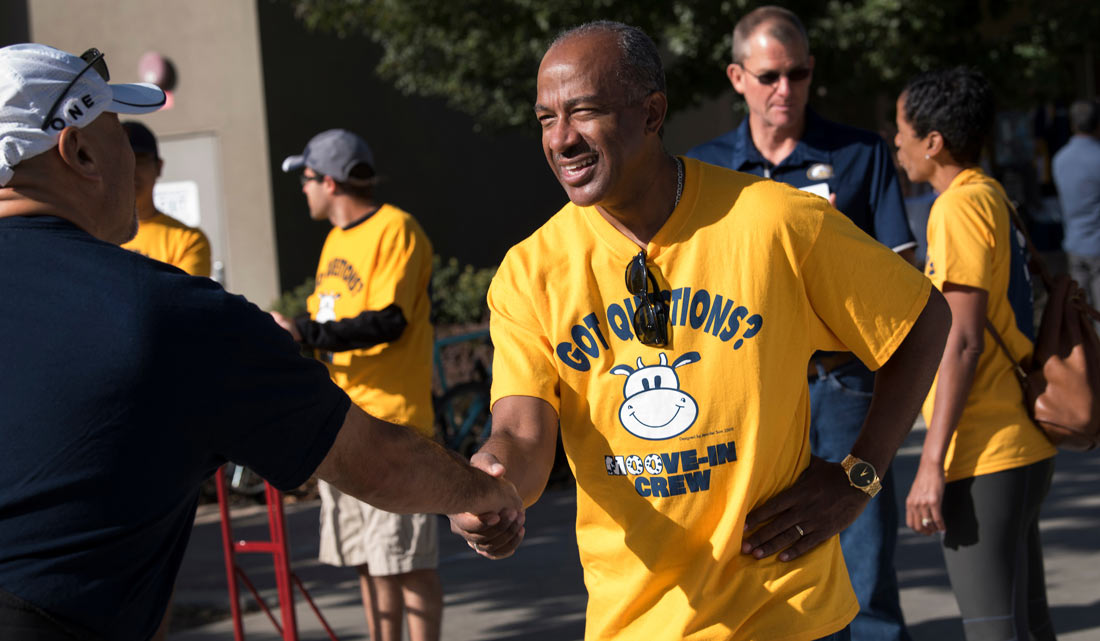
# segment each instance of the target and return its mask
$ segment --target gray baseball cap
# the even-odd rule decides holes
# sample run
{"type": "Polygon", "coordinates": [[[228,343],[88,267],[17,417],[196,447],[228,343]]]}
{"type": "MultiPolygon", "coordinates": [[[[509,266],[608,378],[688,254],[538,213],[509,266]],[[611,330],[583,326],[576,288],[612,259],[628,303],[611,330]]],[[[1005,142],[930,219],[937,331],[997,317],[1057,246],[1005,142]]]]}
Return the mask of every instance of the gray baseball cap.
{"type": "Polygon", "coordinates": [[[366,164],[374,171],[374,160],[372,151],[366,142],[356,134],[343,129],[330,129],[316,135],[309,141],[301,155],[293,155],[285,158],[282,164],[282,171],[289,173],[307,167],[319,174],[331,176],[337,182],[356,182],[349,179],[349,173],[356,165],[366,164]]]}

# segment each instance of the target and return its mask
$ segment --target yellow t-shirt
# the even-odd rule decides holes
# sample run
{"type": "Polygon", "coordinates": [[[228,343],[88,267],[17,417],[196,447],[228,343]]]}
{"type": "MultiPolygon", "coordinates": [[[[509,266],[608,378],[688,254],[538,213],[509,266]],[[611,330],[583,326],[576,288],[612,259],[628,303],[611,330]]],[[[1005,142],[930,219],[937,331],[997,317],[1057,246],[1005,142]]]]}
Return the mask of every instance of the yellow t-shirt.
{"type": "Polygon", "coordinates": [[[123,248],[139,253],[148,257],[174,266],[192,275],[210,277],[211,273],[211,253],[209,243],[204,233],[200,229],[190,227],[171,217],[159,212],[149,220],[139,221],[138,231],[134,239],[122,245],[123,248]]]}
{"type": "Polygon", "coordinates": [[[338,352],[323,352],[322,357],[335,381],[358,406],[373,416],[412,427],[429,438],[434,434],[431,395],[432,331],[428,290],[431,271],[432,247],[424,231],[411,215],[392,205],[384,204],[371,216],[347,229],[333,228],[326,239],[317,271],[315,291],[308,300],[308,310],[314,321],[325,322],[358,316],[362,311],[378,311],[394,303],[399,306],[408,324],[397,340],[368,348],[338,352]]]}
{"type": "Polygon", "coordinates": [[[578,482],[577,540],[589,595],[586,639],[721,639],[811,641],[843,628],[858,611],[836,537],[794,562],[752,558],[739,552],[746,512],[791,485],[809,463],[809,399],[805,364],[815,350],[852,350],[873,370],[889,359],[922,310],[932,285],[915,269],[868,236],[820,198],[777,183],[684,158],[686,172],[682,200],[646,249],[649,265],[670,305],[671,343],[667,348],[646,347],[633,337],[631,320],[636,303],[625,288],[625,267],[640,249],[592,209],[568,204],[535,233],[509,251],[489,290],[494,351],[492,400],[519,394],[544,399],[558,411],[566,453],[578,482]]]}
{"type": "MultiPolygon", "coordinates": [[[[928,248],[925,273],[941,291],[945,281],[988,291],[988,316],[1014,356],[1022,361],[1029,358],[1033,348],[1031,342],[1018,327],[1008,296],[1013,251],[1007,197],[1001,185],[978,169],[967,169],[960,173],[932,206],[927,226],[928,248]]],[[[1023,394],[1010,361],[987,330],[971,389],[945,458],[946,480],[951,481],[1023,466],[1055,455],[1056,451],[1029,418],[1023,403],[1023,394]]],[[[924,404],[923,413],[926,422],[930,422],[933,414],[936,387],[934,383],[924,404]]]]}

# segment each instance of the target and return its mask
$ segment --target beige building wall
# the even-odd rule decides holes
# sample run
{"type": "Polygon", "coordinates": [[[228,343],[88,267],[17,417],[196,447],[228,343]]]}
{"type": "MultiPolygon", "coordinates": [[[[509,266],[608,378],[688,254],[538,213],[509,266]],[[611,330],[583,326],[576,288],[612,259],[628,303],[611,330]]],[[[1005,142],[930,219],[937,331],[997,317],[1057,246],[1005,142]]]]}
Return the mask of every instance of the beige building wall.
{"type": "Polygon", "coordinates": [[[266,118],[256,2],[241,0],[102,0],[77,2],[70,0],[28,0],[31,40],[78,54],[92,45],[105,53],[113,82],[138,82],[138,61],[145,52],[157,51],[175,64],[178,78],[173,107],[141,118],[161,139],[184,139],[191,135],[214,135],[221,172],[220,209],[223,213],[220,230],[207,232],[223,241],[214,251],[223,255],[227,289],[242,294],[264,308],[278,296],[278,277],[272,213],[266,118]]]}

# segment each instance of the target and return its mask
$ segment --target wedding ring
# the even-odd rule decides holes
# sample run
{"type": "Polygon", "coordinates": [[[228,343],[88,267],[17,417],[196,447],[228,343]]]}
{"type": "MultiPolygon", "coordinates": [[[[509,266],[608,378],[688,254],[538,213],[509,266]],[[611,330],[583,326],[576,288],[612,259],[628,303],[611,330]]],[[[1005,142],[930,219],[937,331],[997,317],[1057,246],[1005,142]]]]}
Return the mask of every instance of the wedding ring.
{"type": "Polygon", "coordinates": [[[798,525],[796,524],[794,527],[798,533],[800,537],[803,537],[805,533],[804,532],[802,528],[798,525]]]}
{"type": "Polygon", "coordinates": [[[932,524],[933,522],[931,519],[927,518],[922,518],[921,523],[922,527],[926,527],[932,524]]]}

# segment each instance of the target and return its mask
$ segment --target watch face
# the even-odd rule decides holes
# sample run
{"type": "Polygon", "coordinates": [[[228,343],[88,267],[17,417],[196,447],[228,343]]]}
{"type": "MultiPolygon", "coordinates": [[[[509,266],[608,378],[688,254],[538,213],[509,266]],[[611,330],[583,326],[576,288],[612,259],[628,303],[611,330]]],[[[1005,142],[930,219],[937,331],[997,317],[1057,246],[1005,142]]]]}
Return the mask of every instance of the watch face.
{"type": "Polygon", "coordinates": [[[873,466],[865,462],[859,462],[852,466],[849,473],[849,477],[852,484],[860,488],[869,487],[873,482],[876,475],[873,466]]]}

